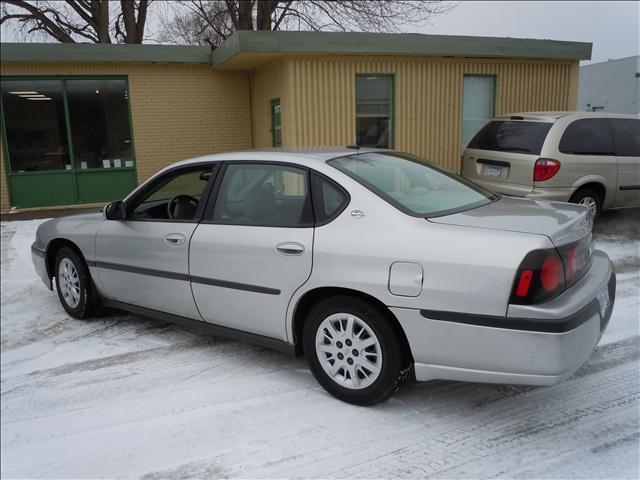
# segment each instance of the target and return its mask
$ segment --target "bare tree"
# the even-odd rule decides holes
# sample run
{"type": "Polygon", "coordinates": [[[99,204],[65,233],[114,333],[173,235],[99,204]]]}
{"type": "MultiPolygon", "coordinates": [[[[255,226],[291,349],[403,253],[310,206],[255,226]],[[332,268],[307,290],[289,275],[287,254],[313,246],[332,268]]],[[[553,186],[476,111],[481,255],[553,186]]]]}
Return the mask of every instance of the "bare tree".
{"type": "Polygon", "coordinates": [[[2,0],[0,26],[8,22],[23,39],[34,38],[50,38],[63,43],[89,42],[98,43],[110,43],[114,41],[124,43],[142,43],[149,4],[154,0],[122,0],[118,2],[111,2],[107,0],[76,0],[50,1],[2,0]],[[116,11],[111,10],[114,5],[116,11]]]}
{"type": "Polygon", "coordinates": [[[265,30],[270,31],[287,30],[335,31],[398,32],[401,26],[425,24],[432,16],[448,11],[454,5],[440,0],[238,0],[189,0],[182,2],[173,2],[172,11],[162,19],[163,30],[159,37],[161,41],[171,43],[204,44],[219,45],[234,32],[238,30],[265,30]]]}

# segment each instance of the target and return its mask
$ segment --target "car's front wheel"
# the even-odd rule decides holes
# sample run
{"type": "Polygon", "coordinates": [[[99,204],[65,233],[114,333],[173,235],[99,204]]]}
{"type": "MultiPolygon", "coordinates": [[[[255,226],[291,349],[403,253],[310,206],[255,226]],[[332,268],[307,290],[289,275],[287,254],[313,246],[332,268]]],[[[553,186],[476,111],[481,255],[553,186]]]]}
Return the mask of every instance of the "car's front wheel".
{"type": "Polygon", "coordinates": [[[91,278],[87,267],[84,261],[73,249],[67,247],[63,247],[57,252],[55,264],[55,275],[56,289],[61,303],[63,307],[71,317],[82,319],[88,317],[92,314],[93,300],[93,296],[91,278]]]}
{"type": "Polygon", "coordinates": [[[305,325],[303,336],[304,347],[310,369],[317,380],[329,393],[341,400],[358,405],[371,405],[385,400],[394,393],[400,383],[403,358],[400,339],[385,314],[371,304],[357,297],[337,296],[320,301],[310,312],[305,325]]]}

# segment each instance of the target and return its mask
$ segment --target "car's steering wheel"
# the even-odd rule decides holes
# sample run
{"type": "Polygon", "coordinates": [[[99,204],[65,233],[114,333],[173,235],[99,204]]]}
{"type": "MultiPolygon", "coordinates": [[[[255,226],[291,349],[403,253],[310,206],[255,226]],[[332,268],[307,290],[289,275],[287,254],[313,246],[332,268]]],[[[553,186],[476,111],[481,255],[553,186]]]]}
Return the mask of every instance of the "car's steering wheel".
{"type": "Polygon", "coordinates": [[[167,205],[167,212],[169,219],[175,219],[174,214],[175,207],[178,206],[179,202],[185,202],[193,207],[194,214],[199,204],[199,200],[192,196],[183,194],[180,194],[175,196],[170,199],[167,205]]]}

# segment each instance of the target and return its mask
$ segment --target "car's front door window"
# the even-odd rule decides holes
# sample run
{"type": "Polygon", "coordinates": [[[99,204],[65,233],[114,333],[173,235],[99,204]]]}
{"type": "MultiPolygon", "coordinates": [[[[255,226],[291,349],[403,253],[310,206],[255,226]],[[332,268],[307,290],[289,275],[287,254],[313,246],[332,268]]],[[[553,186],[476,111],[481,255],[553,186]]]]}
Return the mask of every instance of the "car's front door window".
{"type": "Polygon", "coordinates": [[[294,227],[311,226],[313,221],[308,185],[307,170],[287,165],[269,164],[232,164],[227,165],[213,211],[207,219],[216,223],[239,225],[294,227]]]}
{"type": "Polygon", "coordinates": [[[128,208],[128,219],[137,220],[168,220],[185,221],[194,220],[206,186],[211,174],[211,168],[200,168],[202,169],[183,171],[171,175],[162,181],[154,188],[128,208]]]}

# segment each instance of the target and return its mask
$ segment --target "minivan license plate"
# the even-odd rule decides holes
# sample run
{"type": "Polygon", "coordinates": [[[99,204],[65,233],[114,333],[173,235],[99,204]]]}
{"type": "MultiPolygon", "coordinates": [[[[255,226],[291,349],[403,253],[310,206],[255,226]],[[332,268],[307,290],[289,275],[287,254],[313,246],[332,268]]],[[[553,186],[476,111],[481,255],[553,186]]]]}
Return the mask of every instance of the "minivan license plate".
{"type": "Polygon", "coordinates": [[[493,176],[498,177],[501,175],[502,167],[500,166],[491,165],[487,165],[485,166],[484,175],[487,176],[493,176]]]}
{"type": "Polygon", "coordinates": [[[610,299],[609,296],[608,288],[606,285],[598,295],[598,300],[600,309],[600,313],[603,319],[605,317],[607,310],[609,306],[610,299]]]}

